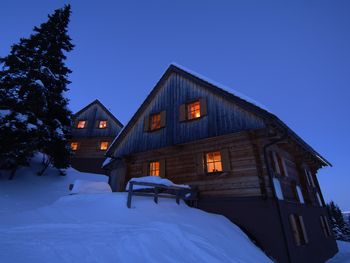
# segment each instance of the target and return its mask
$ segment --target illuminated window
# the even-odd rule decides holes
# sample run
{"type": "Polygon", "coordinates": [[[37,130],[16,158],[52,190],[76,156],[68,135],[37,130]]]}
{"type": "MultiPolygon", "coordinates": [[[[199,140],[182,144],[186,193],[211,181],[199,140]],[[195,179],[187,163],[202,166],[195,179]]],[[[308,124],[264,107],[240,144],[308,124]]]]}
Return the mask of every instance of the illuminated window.
{"type": "Polygon", "coordinates": [[[155,114],[154,114],[150,116],[150,128],[151,132],[153,130],[160,129],[161,127],[161,114],[159,113],[155,114]]]}
{"type": "Polygon", "coordinates": [[[222,170],[221,154],[220,151],[218,151],[216,152],[207,153],[206,156],[206,163],[207,171],[208,173],[217,172],[221,172],[222,170]]]}
{"type": "Polygon", "coordinates": [[[100,150],[107,150],[108,146],[109,143],[107,141],[103,141],[101,142],[100,143],[100,150]]]}
{"type": "Polygon", "coordinates": [[[187,118],[188,120],[195,119],[201,117],[200,108],[200,102],[198,101],[195,102],[187,104],[187,118]]]}
{"type": "Polygon", "coordinates": [[[86,127],[86,121],[84,120],[80,120],[82,121],[78,121],[77,127],[78,129],[82,129],[86,127]]]}
{"type": "Polygon", "coordinates": [[[149,165],[149,175],[152,176],[159,176],[160,174],[160,162],[156,161],[152,162],[150,162],[149,165]]]}
{"type": "Polygon", "coordinates": [[[71,145],[71,150],[74,151],[76,151],[78,148],[78,142],[71,142],[70,147],[71,145]]]}
{"type": "Polygon", "coordinates": [[[101,120],[103,121],[99,121],[99,123],[98,128],[103,129],[107,128],[107,121],[105,120],[101,120]]]}

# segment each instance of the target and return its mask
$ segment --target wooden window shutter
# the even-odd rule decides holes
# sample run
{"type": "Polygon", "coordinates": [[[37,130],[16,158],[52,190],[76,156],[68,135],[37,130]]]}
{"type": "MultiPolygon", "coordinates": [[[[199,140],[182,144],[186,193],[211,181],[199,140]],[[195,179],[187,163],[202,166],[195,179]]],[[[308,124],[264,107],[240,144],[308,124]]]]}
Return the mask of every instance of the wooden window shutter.
{"type": "Polygon", "coordinates": [[[274,152],[272,154],[275,170],[275,171],[277,174],[281,174],[280,168],[278,163],[277,154],[278,153],[274,152]]]}
{"type": "Polygon", "coordinates": [[[305,242],[306,243],[308,243],[308,238],[304,223],[303,218],[302,216],[299,216],[299,220],[301,228],[305,242]]]}
{"type": "Polygon", "coordinates": [[[205,169],[204,162],[203,153],[199,153],[198,155],[197,153],[196,162],[196,170],[197,174],[204,174],[204,167],[205,169]]]}
{"type": "Polygon", "coordinates": [[[74,128],[78,128],[77,127],[79,121],[80,120],[76,119],[74,121],[74,128]]]}
{"type": "Polygon", "coordinates": [[[288,173],[286,162],[284,158],[280,158],[282,159],[282,164],[285,175],[287,178],[289,176],[288,173]]]}
{"type": "Polygon", "coordinates": [[[149,131],[149,116],[146,116],[144,119],[144,131],[147,132],[149,131]]]}
{"type": "Polygon", "coordinates": [[[326,227],[328,234],[328,236],[331,236],[332,234],[332,232],[330,228],[328,223],[328,219],[327,216],[323,216],[326,227]]]}
{"type": "Polygon", "coordinates": [[[186,116],[186,104],[182,104],[181,106],[180,104],[179,111],[179,121],[185,121],[187,119],[186,116]]]}
{"type": "Polygon", "coordinates": [[[160,177],[165,178],[166,174],[166,163],[165,159],[162,159],[158,162],[160,162],[160,177]]]}
{"type": "Polygon", "coordinates": [[[149,162],[145,162],[143,163],[142,172],[143,177],[144,176],[148,176],[149,174],[149,162]]]}
{"type": "Polygon", "coordinates": [[[293,215],[292,213],[289,217],[290,222],[292,229],[293,235],[297,246],[299,246],[301,243],[301,241],[299,233],[296,222],[295,217],[294,213],[293,215]]]}
{"type": "Polygon", "coordinates": [[[96,120],[95,124],[95,128],[99,128],[99,122],[101,121],[97,120],[96,120]]]}
{"type": "Polygon", "coordinates": [[[311,184],[308,171],[309,170],[305,169],[304,168],[305,176],[307,180],[308,185],[312,185],[311,184]]]}
{"type": "Polygon", "coordinates": [[[160,114],[161,117],[160,122],[160,127],[162,128],[166,126],[166,111],[162,111],[160,114]]]}
{"type": "Polygon", "coordinates": [[[231,170],[230,159],[229,153],[229,149],[225,148],[220,151],[221,153],[221,157],[222,167],[223,171],[229,171],[231,170]]]}
{"type": "Polygon", "coordinates": [[[321,227],[323,231],[325,236],[328,237],[328,231],[327,231],[323,216],[320,216],[320,219],[321,227]]]}
{"type": "Polygon", "coordinates": [[[207,102],[206,98],[201,98],[200,101],[200,116],[204,116],[207,115],[207,102]]]}

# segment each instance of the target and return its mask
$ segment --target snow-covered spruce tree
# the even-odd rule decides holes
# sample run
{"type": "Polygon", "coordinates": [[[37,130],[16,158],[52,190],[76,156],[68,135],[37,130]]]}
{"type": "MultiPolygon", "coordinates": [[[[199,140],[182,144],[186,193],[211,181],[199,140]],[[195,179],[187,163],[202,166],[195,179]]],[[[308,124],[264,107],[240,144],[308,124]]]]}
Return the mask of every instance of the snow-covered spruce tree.
{"type": "Polygon", "coordinates": [[[350,229],[348,225],[347,225],[345,221],[342,213],[338,205],[336,205],[332,200],[327,206],[328,211],[330,216],[332,230],[336,239],[339,240],[346,241],[350,241],[350,229]]]}
{"type": "MultiPolygon", "coordinates": [[[[73,46],[67,32],[71,7],[67,4],[64,8],[55,10],[46,23],[34,28],[34,33],[27,39],[21,39],[19,44],[13,45],[9,56],[0,59],[3,68],[0,74],[0,104],[6,117],[0,120],[5,128],[12,119],[19,131],[24,132],[26,136],[20,136],[21,145],[27,145],[30,150],[25,156],[26,162],[18,162],[15,154],[13,160],[16,166],[26,164],[33,152],[40,151],[44,153],[45,159],[43,168],[38,174],[42,175],[47,167],[51,164],[59,169],[69,167],[70,151],[68,146],[69,130],[72,114],[67,108],[68,102],[63,93],[67,91],[68,75],[71,71],[63,64],[66,57],[64,53],[72,50],[73,46]],[[22,120],[23,126],[17,125],[22,120]],[[14,113],[9,116],[9,112],[14,113]]],[[[10,139],[7,143],[15,150],[15,145],[10,139]]]]}

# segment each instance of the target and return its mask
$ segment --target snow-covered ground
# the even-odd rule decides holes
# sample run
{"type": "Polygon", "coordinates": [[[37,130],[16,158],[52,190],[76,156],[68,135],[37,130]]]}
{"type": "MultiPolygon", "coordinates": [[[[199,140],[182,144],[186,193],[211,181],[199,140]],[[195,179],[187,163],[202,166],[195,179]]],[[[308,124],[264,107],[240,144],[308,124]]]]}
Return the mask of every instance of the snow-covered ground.
{"type": "Polygon", "coordinates": [[[350,242],[337,241],[337,243],[339,251],[333,258],[327,261],[327,263],[349,263],[350,261],[350,242]]]}
{"type": "Polygon", "coordinates": [[[21,169],[13,181],[7,181],[7,176],[4,172],[0,178],[0,263],[15,262],[35,263],[42,262],[169,262],[241,262],[272,262],[262,251],[255,246],[240,229],[223,216],[211,214],[189,207],[182,202],[179,206],[173,199],[160,199],[156,205],[151,198],[143,197],[134,197],[132,201],[132,209],[127,209],[126,204],[127,195],[123,193],[102,193],[69,195],[68,185],[76,180],[107,181],[106,177],[101,175],[85,174],[69,169],[66,177],[58,176],[54,169],[49,169],[44,177],[39,177],[34,174],[40,169],[40,158],[36,158],[32,167],[21,169]]]}
{"type": "MultiPolygon", "coordinates": [[[[13,181],[7,181],[5,172],[0,179],[0,263],[79,262],[125,262],[129,263],[148,262],[156,263],[161,262],[202,262],[219,263],[223,262],[256,263],[272,262],[265,254],[252,243],[242,231],[223,216],[208,213],[189,207],[182,202],[179,206],[173,199],[160,199],[156,205],[151,198],[141,197],[133,197],[131,210],[126,207],[126,193],[112,193],[102,184],[107,180],[106,176],[81,173],[73,169],[68,169],[66,177],[58,176],[54,169],[49,169],[44,177],[39,177],[35,174],[40,168],[40,158],[36,158],[31,168],[22,168],[13,181]],[[91,192],[87,194],[69,195],[68,185],[78,180],[100,181],[95,185],[80,181],[79,192],[91,192]],[[94,188],[98,193],[90,194],[94,188]]],[[[340,252],[329,262],[334,263],[349,262],[350,248],[349,243],[339,242],[340,252]]]]}

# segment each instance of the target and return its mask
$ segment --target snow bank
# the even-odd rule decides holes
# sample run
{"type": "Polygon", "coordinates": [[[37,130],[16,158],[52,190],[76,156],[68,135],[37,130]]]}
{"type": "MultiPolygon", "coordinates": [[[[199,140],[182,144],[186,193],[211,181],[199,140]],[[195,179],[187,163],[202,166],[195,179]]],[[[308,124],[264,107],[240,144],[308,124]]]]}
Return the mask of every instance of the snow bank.
{"type": "MultiPolygon", "coordinates": [[[[167,186],[174,186],[184,188],[190,188],[188,185],[176,184],[171,181],[167,179],[162,178],[158,176],[143,176],[145,177],[133,178],[127,183],[126,189],[129,190],[129,183],[132,182],[139,182],[152,183],[159,184],[167,186]]],[[[146,189],[151,188],[153,187],[147,186],[136,185],[132,187],[135,190],[142,189],[146,189]]]]}
{"type": "Polygon", "coordinates": [[[0,170],[0,217],[8,214],[32,209],[51,204],[63,196],[70,194],[69,185],[80,179],[84,180],[106,182],[108,181],[108,177],[104,175],[94,174],[82,173],[72,168],[67,169],[67,176],[62,176],[58,175],[58,169],[48,168],[44,175],[39,177],[37,173],[42,167],[42,155],[37,155],[33,158],[31,167],[23,167],[18,170],[12,182],[8,180],[9,172],[0,170]]]}
{"type": "Polygon", "coordinates": [[[223,216],[207,213],[200,210],[191,208],[182,203],[178,206],[173,200],[163,199],[156,205],[151,198],[136,196],[133,201],[136,208],[127,209],[126,205],[127,193],[107,193],[103,194],[72,195],[63,197],[50,206],[0,219],[0,254],[2,263],[15,262],[19,263],[38,262],[110,262],[133,263],[143,262],[160,263],[207,263],[220,263],[224,262],[241,263],[271,262],[248,238],[242,231],[223,216]]]}
{"type": "Polygon", "coordinates": [[[82,194],[86,193],[90,194],[95,193],[101,193],[112,192],[112,191],[108,183],[104,182],[89,181],[83,180],[75,180],[74,185],[71,191],[72,194],[82,194]]]}
{"type": "Polygon", "coordinates": [[[337,242],[337,243],[339,251],[333,258],[327,261],[327,263],[346,263],[350,262],[350,242],[338,241],[337,242]]]}

